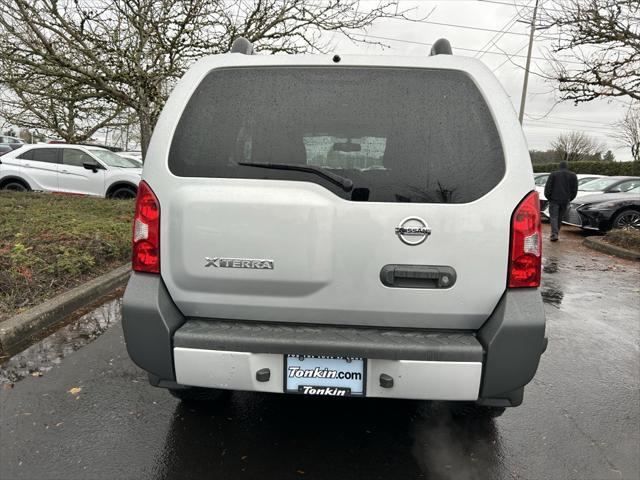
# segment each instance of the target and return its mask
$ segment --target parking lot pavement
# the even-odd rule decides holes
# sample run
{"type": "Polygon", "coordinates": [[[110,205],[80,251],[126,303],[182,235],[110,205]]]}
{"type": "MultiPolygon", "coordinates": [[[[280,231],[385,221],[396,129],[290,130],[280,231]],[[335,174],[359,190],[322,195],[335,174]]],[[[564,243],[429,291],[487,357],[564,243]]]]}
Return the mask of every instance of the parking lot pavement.
{"type": "Polygon", "coordinates": [[[117,301],[103,308],[96,329],[106,331],[96,340],[79,348],[91,336],[81,324],[69,326],[59,338],[53,337],[4,365],[0,379],[27,377],[0,391],[0,478],[131,479],[159,478],[272,479],[476,479],[637,479],[640,474],[640,374],[639,345],[640,323],[640,273],[637,263],[611,258],[581,246],[582,235],[576,229],[566,229],[557,244],[545,244],[543,289],[550,342],[535,379],[526,390],[524,404],[498,419],[453,419],[446,404],[378,399],[340,399],[235,393],[218,405],[185,407],[161,390],[149,387],[145,375],[128,360],[119,326],[117,301]]]}

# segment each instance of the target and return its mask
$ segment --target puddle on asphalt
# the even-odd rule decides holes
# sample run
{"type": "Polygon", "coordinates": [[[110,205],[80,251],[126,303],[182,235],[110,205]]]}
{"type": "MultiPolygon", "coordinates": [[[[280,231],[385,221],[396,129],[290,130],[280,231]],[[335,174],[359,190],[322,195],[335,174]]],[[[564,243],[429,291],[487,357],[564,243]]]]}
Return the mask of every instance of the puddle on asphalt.
{"type": "Polygon", "coordinates": [[[86,314],[74,320],[45,338],[12,357],[0,366],[0,385],[10,385],[28,376],[40,376],[61,362],[65,357],[91,342],[103,333],[120,318],[121,298],[115,298],[97,307],[86,314]]]}
{"type": "MultiPolygon", "coordinates": [[[[561,288],[559,283],[554,279],[553,280],[543,276],[540,290],[543,301],[548,304],[559,307],[564,297],[564,293],[561,288]]],[[[555,257],[544,257],[542,268],[544,274],[556,274],[559,270],[559,260],[555,257]]]]}

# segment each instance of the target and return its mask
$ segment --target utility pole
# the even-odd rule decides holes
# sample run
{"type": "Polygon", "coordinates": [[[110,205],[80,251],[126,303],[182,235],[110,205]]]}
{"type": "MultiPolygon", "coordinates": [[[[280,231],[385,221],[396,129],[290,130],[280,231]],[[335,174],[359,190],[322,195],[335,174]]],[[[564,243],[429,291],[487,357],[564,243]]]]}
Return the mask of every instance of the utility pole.
{"type": "Polygon", "coordinates": [[[519,121],[521,125],[523,122],[526,100],[529,76],[530,67],[532,52],[534,38],[535,26],[536,23],[539,0],[536,0],[535,6],[533,12],[530,29],[530,34],[527,58],[526,63],[525,72],[519,115],[519,121]]]}

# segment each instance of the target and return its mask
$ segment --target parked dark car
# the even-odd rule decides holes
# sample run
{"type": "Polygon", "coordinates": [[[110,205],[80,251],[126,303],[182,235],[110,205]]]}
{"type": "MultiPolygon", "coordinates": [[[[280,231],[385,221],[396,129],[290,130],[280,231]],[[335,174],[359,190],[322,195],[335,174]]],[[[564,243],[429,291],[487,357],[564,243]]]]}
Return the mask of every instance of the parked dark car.
{"type": "Polygon", "coordinates": [[[563,223],[587,229],[605,231],[615,228],[632,229],[640,230],[640,185],[624,193],[609,193],[589,195],[576,198],[571,204],[564,218],[563,223]]]}

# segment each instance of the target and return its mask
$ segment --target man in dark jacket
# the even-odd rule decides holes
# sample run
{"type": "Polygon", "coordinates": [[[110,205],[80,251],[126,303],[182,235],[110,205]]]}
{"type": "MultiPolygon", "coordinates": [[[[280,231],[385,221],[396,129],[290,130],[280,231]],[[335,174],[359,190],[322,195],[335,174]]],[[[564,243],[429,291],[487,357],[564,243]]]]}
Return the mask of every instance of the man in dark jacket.
{"type": "Polygon", "coordinates": [[[549,208],[551,228],[551,241],[557,241],[562,219],[570,202],[576,197],[578,188],[578,180],[576,174],[568,169],[568,162],[562,161],[559,166],[559,170],[551,173],[545,185],[545,196],[549,203],[549,208]]]}

